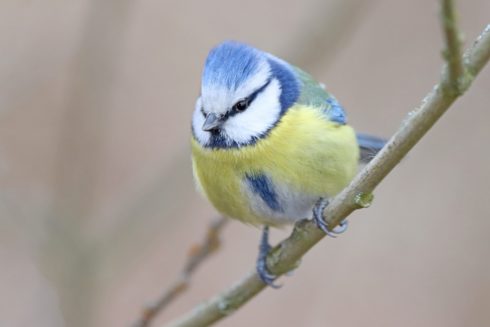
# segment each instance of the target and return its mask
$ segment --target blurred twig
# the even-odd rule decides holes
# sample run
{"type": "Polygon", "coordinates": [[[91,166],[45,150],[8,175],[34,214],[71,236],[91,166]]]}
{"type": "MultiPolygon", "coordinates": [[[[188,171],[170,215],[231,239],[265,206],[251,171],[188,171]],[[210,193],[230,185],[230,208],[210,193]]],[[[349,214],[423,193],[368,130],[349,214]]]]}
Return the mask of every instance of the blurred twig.
{"type": "Polygon", "coordinates": [[[87,2],[88,10],[82,28],[79,48],[74,59],[66,102],[60,128],[59,145],[55,166],[54,197],[52,206],[46,220],[46,241],[42,244],[41,263],[45,274],[50,277],[57,289],[66,325],[75,327],[92,325],[98,280],[99,251],[95,251],[85,227],[91,216],[95,200],[95,192],[102,156],[102,147],[105,136],[114,80],[118,67],[121,46],[124,44],[126,28],[132,2],[128,0],[94,1],[87,2]]]}
{"type": "Polygon", "coordinates": [[[294,45],[287,49],[290,55],[284,58],[299,67],[301,67],[307,71],[315,71],[318,65],[326,66],[333,63],[336,56],[345,49],[345,44],[362,23],[362,19],[374,5],[372,0],[369,2],[361,0],[335,0],[333,1],[319,1],[311,12],[307,19],[308,23],[304,28],[300,29],[299,34],[290,42],[294,45]]]}
{"type": "MultiPolygon", "coordinates": [[[[356,209],[369,206],[371,198],[371,193],[376,187],[425,134],[446,111],[461,94],[449,91],[444,85],[454,82],[454,76],[449,73],[450,68],[446,65],[443,70],[440,82],[423,100],[419,108],[415,109],[409,117],[381,151],[355,178],[348,187],[335,197],[324,212],[325,219],[331,229],[336,226],[356,209]]],[[[184,327],[207,326],[231,314],[265,288],[265,284],[261,281],[253,271],[233,286],[214,298],[201,304],[178,320],[167,325],[173,327],[184,327]]],[[[315,223],[308,221],[302,221],[296,225],[291,235],[272,250],[267,261],[269,270],[276,275],[281,275],[293,268],[306,252],[326,235],[316,227],[315,223]]],[[[470,49],[466,51],[463,57],[464,67],[470,74],[470,78],[465,79],[463,89],[467,89],[475,76],[479,73],[490,58],[490,26],[489,24],[470,49]]]]}
{"type": "Polygon", "coordinates": [[[189,150],[185,149],[176,153],[171,153],[171,162],[156,175],[148,180],[152,181],[135,195],[131,195],[114,214],[118,219],[111,228],[99,238],[98,247],[103,250],[106,269],[114,271],[125,271],[127,267],[133,266],[138,259],[138,254],[151,244],[151,240],[161,236],[163,230],[167,230],[178,221],[171,218],[176,215],[188,216],[185,209],[177,199],[188,198],[194,189],[188,187],[193,184],[191,171],[191,165],[188,154],[189,150]]]}
{"type": "Polygon", "coordinates": [[[189,287],[190,278],[199,265],[205,261],[208,257],[219,249],[220,245],[220,232],[227,222],[227,218],[221,217],[211,223],[208,229],[204,240],[201,244],[191,247],[188,259],[179,277],[160,297],[155,303],[145,308],[142,315],[134,325],[134,327],[145,327],[149,326],[156,316],[159,313],[165,309],[167,305],[173,301],[189,287]]]}

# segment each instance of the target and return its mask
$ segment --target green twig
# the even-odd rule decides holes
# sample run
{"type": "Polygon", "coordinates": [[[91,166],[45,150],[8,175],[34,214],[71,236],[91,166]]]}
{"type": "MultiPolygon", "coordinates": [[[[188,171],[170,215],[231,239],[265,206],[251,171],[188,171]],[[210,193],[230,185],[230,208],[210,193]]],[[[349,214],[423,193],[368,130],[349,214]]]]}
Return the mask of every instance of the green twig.
{"type": "Polygon", "coordinates": [[[442,27],[444,34],[445,48],[443,51],[443,55],[448,64],[448,73],[449,77],[443,85],[445,87],[452,93],[459,95],[465,91],[468,85],[466,79],[465,68],[462,61],[461,50],[462,38],[458,28],[456,13],[453,0],[441,0],[441,17],[442,27]]]}

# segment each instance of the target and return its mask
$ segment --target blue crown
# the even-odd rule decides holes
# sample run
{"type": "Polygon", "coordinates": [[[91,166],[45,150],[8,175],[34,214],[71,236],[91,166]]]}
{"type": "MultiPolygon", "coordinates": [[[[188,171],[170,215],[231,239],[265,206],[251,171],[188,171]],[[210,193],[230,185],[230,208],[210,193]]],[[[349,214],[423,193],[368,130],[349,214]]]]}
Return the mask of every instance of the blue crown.
{"type": "Polygon", "coordinates": [[[211,50],[206,60],[202,78],[203,85],[212,85],[223,86],[234,91],[246,80],[258,71],[260,62],[264,61],[265,55],[258,50],[247,45],[233,41],[225,41],[211,50]]]}
{"type": "Polygon", "coordinates": [[[202,82],[203,86],[221,86],[234,91],[244,82],[259,71],[262,62],[268,64],[271,76],[277,78],[281,86],[281,92],[280,101],[283,114],[297,99],[300,91],[300,86],[297,79],[291,67],[286,63],[278,59],[252,47],[242,43],[234,41],[225,41],[211,50],[206,61],[203,73],[202,82]]]}

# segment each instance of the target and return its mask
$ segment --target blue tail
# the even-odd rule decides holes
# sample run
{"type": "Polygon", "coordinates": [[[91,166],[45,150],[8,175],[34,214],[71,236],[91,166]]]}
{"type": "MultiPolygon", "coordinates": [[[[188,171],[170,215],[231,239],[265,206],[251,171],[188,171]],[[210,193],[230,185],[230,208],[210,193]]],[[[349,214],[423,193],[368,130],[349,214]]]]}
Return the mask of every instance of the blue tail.
{"type": "Polygon", "coordinates": [[[368,163],[381,149],[386,143],[386,140],[373,136],[361,133],[357,133],[357,139],[360,149],[360,161],[364,163],[368,163]]]}

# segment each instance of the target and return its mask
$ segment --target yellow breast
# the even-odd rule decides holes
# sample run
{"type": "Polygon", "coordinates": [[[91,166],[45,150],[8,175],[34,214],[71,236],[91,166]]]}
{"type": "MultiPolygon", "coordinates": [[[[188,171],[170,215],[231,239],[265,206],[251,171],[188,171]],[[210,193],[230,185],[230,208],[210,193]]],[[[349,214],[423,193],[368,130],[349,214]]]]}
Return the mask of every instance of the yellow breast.
{"type": "MultiPolygon", "coordinates": [[[[254,144],[240,148],[222,149],[211,149],[202,147],[194,138],[192,142],[192,154],[194,175],[198,186],[218,211],[227,216],[252,224],[271,224],[271,217],[267,217],[265,213],[256,210],[244,187],[245,176],[252,174],[264,174],[275,184],[288,188],[283,194],[302,194],[317,198],[334,196],[347,185],[357,171],[359,156],[359,150],[354,131],[350,126],[337,124],[328,120],[321,111],[310,107],[297,105],[290,108],[268,135],[254,144]]],[[[294,217],[288,217],[285,211],[285,221],[295,221],[294,217]]],[[[306,217],[296,217],[301,219],[306,217]]]]}

